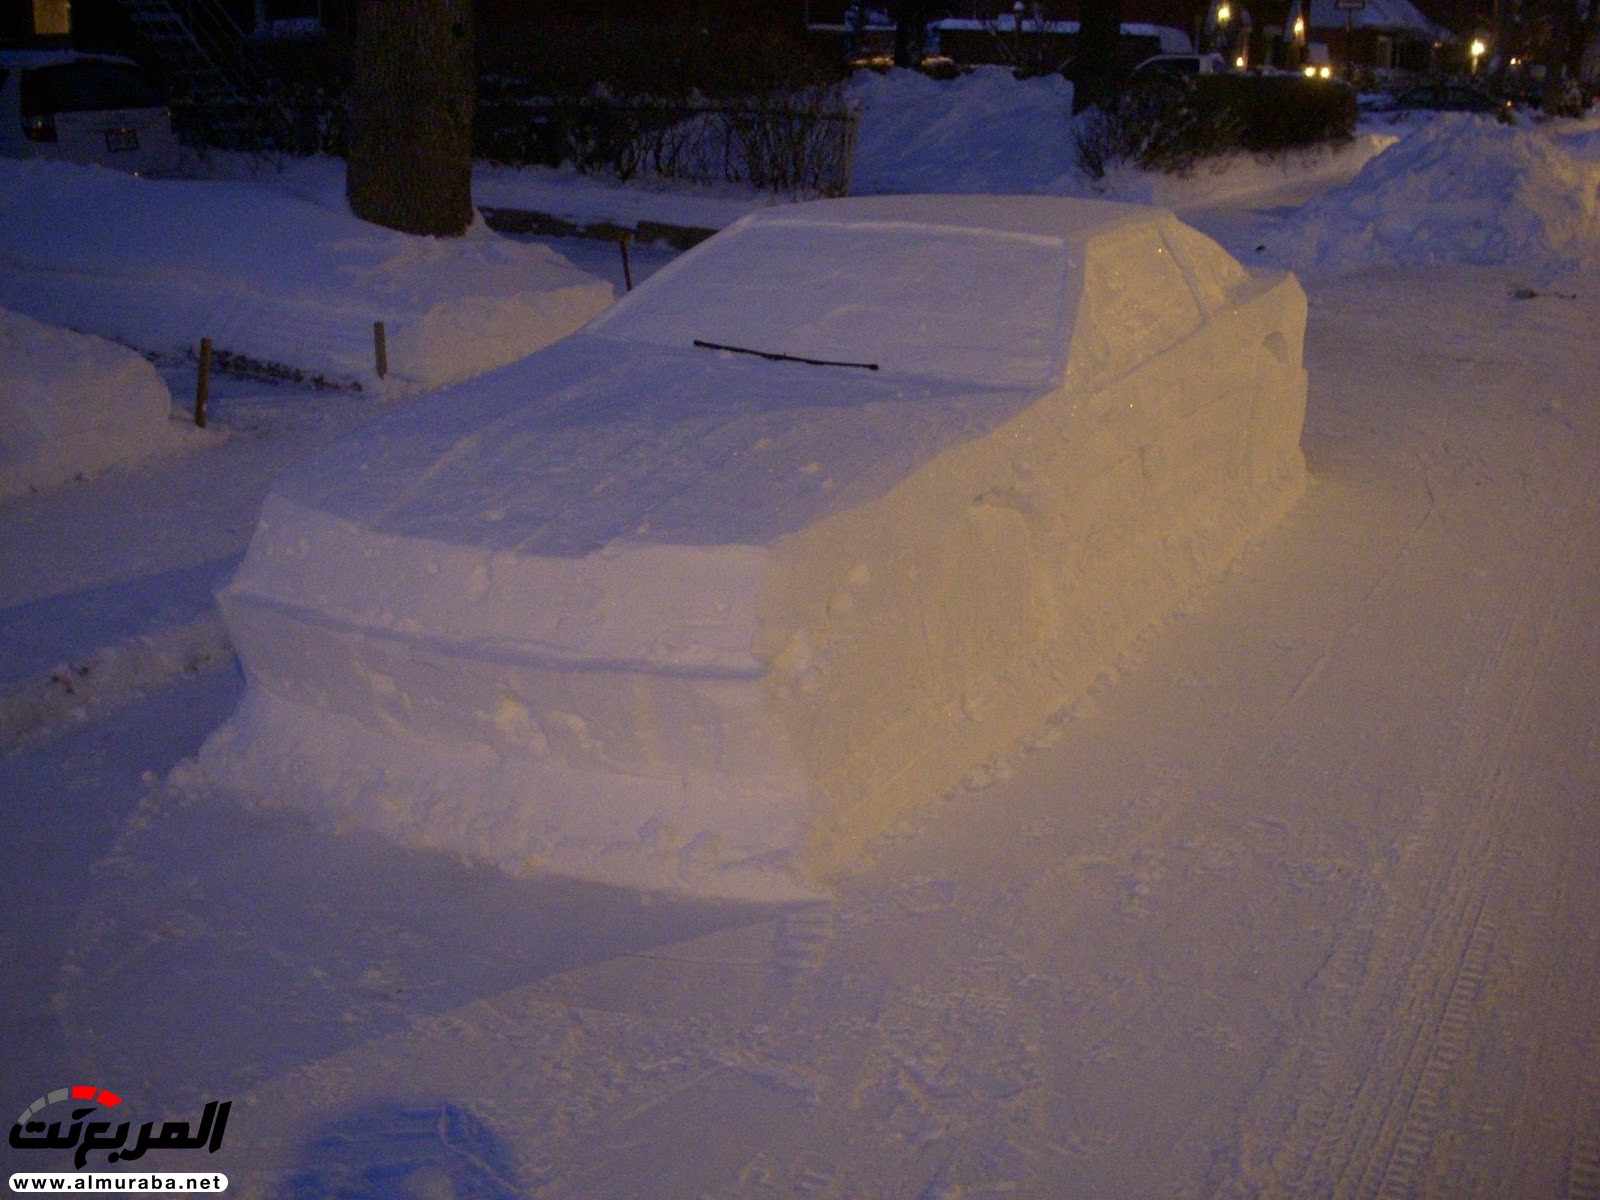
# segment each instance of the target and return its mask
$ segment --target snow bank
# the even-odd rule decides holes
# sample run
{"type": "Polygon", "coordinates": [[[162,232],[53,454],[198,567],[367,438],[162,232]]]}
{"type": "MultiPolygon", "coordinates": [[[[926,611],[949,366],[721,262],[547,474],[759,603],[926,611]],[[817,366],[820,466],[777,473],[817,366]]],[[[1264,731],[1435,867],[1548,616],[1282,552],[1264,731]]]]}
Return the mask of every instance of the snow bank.
{"type": "Polygon", "coordinates": [[[25,493],[98,471],[114,463],[134,461],[185,441],[186,429],[172,420],[170,391],[150,363],[136,352],[103,339],[45,325],[21,314],[0,308],[0,497],[25,493]]]}
{"type": "Polygon", "coordinates": [[[209,336],[217,350],[341,382],[375,383],[374,320],[386,323],[389,374],[398,386],[432,388],[472,376],[532,352],[573,331],[610,303],[612,289],[545,247],[511,242],[479,226],[460,239],[415,238],[358,221],[343,210],[250,183],[149,180],[91,168],[0,159],[0,302],[43,320],[120,340],[147,350],[183,353],[209,336]]]}
{"type": "Polygon", "coordinates": [[[1569,153],[1557,139],[1538,130],[1505,126],[1485,117],[1450,115],[1429,123],[1372,159],[1350,183],[1311,201],[1286,221],[1278,254],[1298,269],[1337,273],[1376,265],[1521,264],[1558,269],[1600,259],[1600,166],[1569,153]]]}
{"type": "Polygon", "coordinates": [[[293,797],[329,820],[496,862],[515,873],[540,868],[629,885],[738,896],[788,896],[828,878],[907,812],[1006,748],[1094,679],[1135,637],[1293,502],[1302,486],[1304,296],[1289,277],[1249,274],[1213,243],[1156,209],[1044,198],[904,198],[829,202],[758,213],[662,271],[583,334],[502,371],[381,419],[284,480],[268,502],[246,561],[220,598],[250,684],[242,709],[202,752],[204,771],[258,797],[293,797]],[[829,359],[824,367],[694,348],[694,335],[829,359]]]}
{"type": "Polygon", "coordinates": [[[932,192],[961,193],[1082,194],[1086,189],[1072,136],[1072,85],[1057,74],[1020,82],[1004,67],[983,67],[952,80],[935,80],[909,69],[857,73],[850,83],[850,98],[862,108],[851,191],[857,195],[932,192]]]}

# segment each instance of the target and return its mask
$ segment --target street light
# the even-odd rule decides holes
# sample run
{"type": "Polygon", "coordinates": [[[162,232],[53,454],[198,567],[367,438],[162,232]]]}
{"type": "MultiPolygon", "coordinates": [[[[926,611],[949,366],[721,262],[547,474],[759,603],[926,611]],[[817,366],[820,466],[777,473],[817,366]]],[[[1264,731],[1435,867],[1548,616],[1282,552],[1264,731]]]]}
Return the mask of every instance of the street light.
{"type": "Polygon", "coordinates": [[[1475,38],[1470,45],[1471,69],[1473,75],[1477,74],[1479,63],[1481,58],[1487,49],[1486,43],[1480,38],[1475,38]]]}

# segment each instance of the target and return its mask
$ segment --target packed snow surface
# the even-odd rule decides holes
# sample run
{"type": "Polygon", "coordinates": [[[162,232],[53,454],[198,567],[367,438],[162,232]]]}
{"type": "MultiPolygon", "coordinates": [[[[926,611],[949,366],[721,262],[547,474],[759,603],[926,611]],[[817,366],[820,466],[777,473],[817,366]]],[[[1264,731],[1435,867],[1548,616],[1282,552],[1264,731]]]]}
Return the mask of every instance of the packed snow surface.
{"type": "Polygon", "coordinates": [[[1302,489],[1304,295],[1276,272],[1252,279],[1227,253],[1160,210],[1084,200],[974,197],[832,200],[758,212],[666,268],[577,337],[480,382],[449,390],[329,449],[279,486],[223,607],[252,687],[238,716],[201,755],[208,772],[254,794],[303,796],[325,818],[509,866],[716,895],[779,896],[837,872],[906,812],[1008,746],[1111,664],[1134,637],[1286,509],[1302,489]]]}
{"type": "MultiPolygon", "coordinates": [[[[1593,257],[1406,265],[1362,249],[1376,208],[1351,221],[1338,193],[1373,156],[1437,125],[1374,122],[1346,149],[1162,178],[1059,179],[1059,193],[1156,200],[1247,263],[1295,267],[1307,292],[1306,494],[1221,576],[1195,591],[1082,694],[942,795],[928,795],[822,903],[714,904],[479,867],[352,830],[331,837],[281,810],[245,809],[198,778],[193,756],[245,694],[211,592],[238,567],[273,479],[386,405],[361,395],[217,379],[210,438],[0,504],[0,1035],[11,1114],[60,1087],[89,1083],[121,1094],[120,1121],[195,1121],[208,1101],[233,1101],[219,1152],[150,1152],[144,1170],[220,1169],[238,1197],[751,1200],[803,1197],[1429,1196],[1593,1200],[1600,1177],[1600,736],[1600,305],[1593,257]],[[1287,254],[1293,225],[1320,232],[1302,263],[1287,254]]],[[[771,197],[603,185],[568,171],[495,171],[495,202],[627,222],[636,215],[693,225],[771,204],[771,197]]],[[[1528,146],[1523,168],[1502,173],[1485,142],[1462,139],[1454,169],[1500,181],[1476,200],[1388,213],[1440,256],[1479,245],[1528,187],[1558,207],[1585,201],[1528,146]]],[[[960,179],[997,131],[977,118],[981,92],[907,83],[953,134],[920,142],[930,161],[858,162],[861,178],[960,179]]],[[[327,203],[341,194],[335,163],[264,171],[255,188],[327,203]]],[[[287,307],[311,285],[298,262],[258,257],[251,286],[287,307]]],[[[1594,163],[1600,125],[1565,121],[1511,129],[1594,163]]],[[[989,159],[980,190],[1015,193],[1036,181],[1027,155],[989,159]]],[[[616,246],[567,242],[560,253],[622,287],[616,246]]],[[[72,1153],[4,1145],[5,1172],[70,1168],[72,1153]]],[[[1021,84],[1003,136],[1060,141],[1060,123],[1031,120],[1021,84]]],[[[152,306],[111,287],[83,295],[84,314],[152,306]]],[[[147,269],[182,276],[183,246],[146,242],[147,269]]],[[[174,398],[192,392],[193,366],[160,367],[174,398]]],[[[636,243],[635,278],[673,256],[636,243]]],[[[889,121],[901,86],[892,75],[873,101],[889,121]]]]}
{"type": "Polygon", "coordinates": [[[0,158],[0,304],[52,323],[113,339],[151,353],[192,355],[207,337],[220,359],[338,385],[379,386],[374,324],[384,323],[389,389],[436,388],[524,356],[576,329],[612,301],[612,289],[546,247],[511,242],[479,226],[459,240],[412,237],[358,221],[333,196],[310,200],[250,183],[142,179],[106,169],[0,158]],[[262,286],[261,282],[286,275],[296,280],[292,291],[262,286]]]}

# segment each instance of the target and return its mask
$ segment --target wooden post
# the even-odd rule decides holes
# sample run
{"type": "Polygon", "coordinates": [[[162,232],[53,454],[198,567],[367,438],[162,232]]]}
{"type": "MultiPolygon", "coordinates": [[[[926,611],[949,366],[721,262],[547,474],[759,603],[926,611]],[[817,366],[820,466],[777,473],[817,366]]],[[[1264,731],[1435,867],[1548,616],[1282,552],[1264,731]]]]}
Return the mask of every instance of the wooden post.
{"type": "Polygon", "coordinates": [[[387,362],[386,335],[384,322],[378,320],[374,325],[374,337],[376,372],[379,379],[386,378],[388,366],[387,362]]]}
{"type": "Polygon", "coordinates": [[[620,245],[625,285],[625,291],[631,291],[632,287],[631,269],[629,258],[629,243],[633,235],[631,231],[624,231],[621,235],[619,242],[620,245]]]}
{"type": "Polygon", "coordinates": [[[194,412],[194,424],[200,428],[205,428],[207,423],[207,408],[209,393],[209,379],[212,355],[212,340],[204,336],[200,343],[198,376],[194,412]]]}

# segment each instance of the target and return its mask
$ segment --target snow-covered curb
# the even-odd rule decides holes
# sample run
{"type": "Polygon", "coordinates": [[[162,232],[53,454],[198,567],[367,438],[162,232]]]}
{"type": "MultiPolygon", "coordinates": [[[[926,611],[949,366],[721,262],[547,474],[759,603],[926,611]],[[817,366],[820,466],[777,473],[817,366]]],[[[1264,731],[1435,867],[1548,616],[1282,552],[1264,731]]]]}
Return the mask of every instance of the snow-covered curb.
{"type": "Polygon", "coordinates": [[[52,669],[45,679],[21,686],[0,697],[0,754],[73,725],[101,717],[168,683],[229,665],[234,661],[233,647],[218,611],[213,608],[191,622],[137,635],[52,669]]]}

